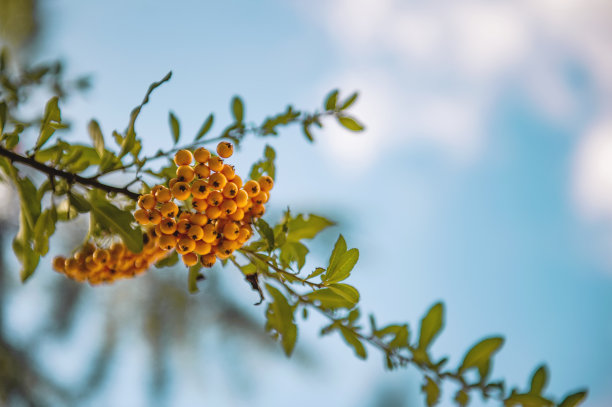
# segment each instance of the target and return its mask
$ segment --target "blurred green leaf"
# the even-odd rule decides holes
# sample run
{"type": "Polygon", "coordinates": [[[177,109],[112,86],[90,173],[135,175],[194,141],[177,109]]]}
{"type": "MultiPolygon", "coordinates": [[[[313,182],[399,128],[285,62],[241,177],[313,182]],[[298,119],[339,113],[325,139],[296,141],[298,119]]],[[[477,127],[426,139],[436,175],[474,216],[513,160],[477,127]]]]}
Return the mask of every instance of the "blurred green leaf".
{"type": "Polygon", "coordinates": [[[0,105],[0,135],[2,135],[5,126],[7,122],[7,106],[5,102],[1,100],[0,105]]]}
{"type": "Polygon", "coordinates": [[[313,278],[322,274],[326,271],[324,268],[318,267],[315,270],[306,277],[307,280],[313,278]]]}
{"type": "Polygon", "coordinates": [[[169,122],[173,139],[175,146],[178,142],[180,137],[180,125],[178,120],[174,114],[173,112],[169,112],[169,122]]]}
{"type": "Polygon", "coordinates": [[[458,390],[456,394],[454,399],[460,407],[464,407],[468,405],[469,403],[470,397],[469,399],[469,394],[463,390],[458,390]]]}
{"type": "Polygon", "coordinates": [[[192,294],[199,292],[199,287],[198,289],[197,283],[201,275],[200,271],[203,267],[199,261],[193,266],[189,267],[188,278],[188,291],[192,294]]]}
{"type": "Polygon", "coordinates": [[[261,218],[259,218],[256,222],[257,229],[258,229],[267,243],[268,247],[268,250],[273,250],[274,248],[274,233],[267,222],[261,218]]]}
{"type": "Polygon", "coordinates": [[[105,152],[105,145],[103,135],[100,127],[98,123],[94,118],[88,123],[88,131],[94,147],[99,157],[102,158],[105,152]]]}
{"type": "Polygon", "coordinates": [[[328,111],[336,109],[339,91],[337,90],[332,90],[328,95],[325,100],[324,105],[325,110],[329,110],[328,111]]]}
{"type": "Polygon", "coordinates": [[[286,355],[290,356],[294,348],[297,337],[297,327],[294,321],[294,314],[292,308],[283,294],[273,286],[266,284],[266,290],[272,297],[273,301],[270,302],[266,314],[267,320],[266,329],[276,331],[281,337],[281,342],[286,355]]]}
{"type": "Polygon", "coordinates": [[[231,103],[231,107],[232,113],[234,118],[237,123],[242,123],[244,118],[244,104],[240,97],[238,96],[234,96],[231,103]]]}
{"type": "Polygon", "coordinates": [[[208,133],[212,126],[214,121],[214,115],[211,113],[207,118],[198,132],[194,140],[198,140],[205,136],[208,133]]]}
{"type": "Polygon", "coordinates": [[[42,212],[42,213],[38,218],[33,232],[34,242],[34,250],[42,255],[46,255],[49,249],[48,243],[50,236],[52,236],[55,231],[55,223],[57,220],[57,215],[53,207],[42,212]]]}
{"type": "Polygon", "coordinates": [[[467,352],[461,365],[458,370],[459,374],[470,368],[474,367],[478,367],[488,362],[495,352],[496,353],[503,344],[505,340],[501,337],[491,337],[482,340],[476,344],[467,352]]]}
{"type": "Polygon", "coordinates": [[[280,249],[280,260],[283,265],[289,266],[293,262],[297,263],[298,270],[301,270],[305,263],[307,254],[310,252],[307,247],[299,242],[286,242],[280,249]]]}
{"type": "Polygon", "coordinates": [[[250,179],[257,180],[263,175],[266,174],[275,179],[275,163],[276,153],[274,149],[270,146],[266,145],[264,152],[264,158],[254,163],[251,169],[249,176],[250,179]]]}
{"type": "Polygon", "coordinates": [[[579,405],[586,399],[587,395],[587,391],[585,390],[586,391],[581,391],[571,394],[564,398],[564,399],[559,405],[559,407],[575,407],[579,405]]]}
{"type": "Polygon", "coordinates": [[[177,264],[179,260],[178,252],[174,251],[171,254],[157,262],[155,265],[156,268],[164,268],[173,266],[177,264]]]}
{"type": "Polygon", "coordinates": [[[312,214],[308,214],[308,218],[304,218],[304,214],[298,214],[295,218],[291,218],[287,223],[288,228],[287,241],[298,241],[304,239],[311,239],[327,227],[335,225],[335,223],[323,217],[312,214]]]}
{"type": "Polygon", "coordinates": [[[359,252],[357,248],[352,248],[338,257],[338,260],[329,266],[326,273],[322,276],[322,280],[327,284],[340,282],[348,278],[359,257],[359,252]]]}
{"type": "Polygon", "coordinates": [[[79,213],[86,213],[90,211],[92,207],[89,202],[89,201],[79,194],[71,192],[69,192],[68,195],[70,203],[79,213]]]}
{"type": "Polygon", "coordinates": [[[350,345],[353,349],[357,357],[364,360],[367,356],[366,350],[361,341],[353,331],[349,329],[344,326],[340,325],[340,331],[346,343],[350,345]]]}
{"type": "Polygon", "coordinates": [[[359,132],[364,130],[364,129],[363,125],[362,125],[353,118],[348,116],[338,116],[337,118],[340,124],[347,129],[355,132],[359,132]]]}
{"type": "Polygon", "coordinates": [[[305,120],[302,124],[302,130],[304,135],[309,142],[314,142],[314,139],[310,130],[310,123],[309,123],[306,121],[305,120]]]}
{"type": "Polygon", "coordinates": [[[135,253],[141,253],[143,245],[143,236],[141,230],[138,228],[135,229],[130,226],[133,220],[132,214],[128,211],[119,209],[115,206],[104,199],[95,198],[90,200],[91,205],[95,220],[103,226],[120,235],[123,242],[129,250],[135,253]]]}
{"type": "Polygon", "coordinates": [[[425,382],[422,387],[422,391],[426,394],[426,403],[428,407],[432,407],[438,403],[440,395],[440,390],[438,384],[428,376],[425,376],[425,382]]]}
{"type": "Polygon", "coordinates": [[[530,389],[530,393],[533,394],[541,395],[543,391],[547,384],[548,378],[548,374],[547,369],[545,365],[540,365],[532,375],[530,389]]]}
{"type": "Polygon", "coordinates": [[[418,347],[423,350],[426,350],[439,333],[444,323],[444,307],[442,303],[435,303],[429,310],[425,316],[421,321],[418,347]]]}
{"type": "Polygon", "coordinates": [[[353,287],[349,285],[339,283],[341,284],[333,284],[325,288],[316,290],[310,293],[306,294],[307,298],[314,301],[319,301],[321,304],[321,308],[325,309],[346,308],[351,309],[359,302],[359,292],[353,287]]]}
{"type": "Polygon", "coordinates": [[[513,406],[520,405],[524,407],[547,407],[555,404],[551,401],[538,395],[532,394],[516,394],[516,393],[509,396],[504,402],[504,406],[513,406]]]}
{"type": "Polygon", "coordinates": [[[346,99],[340,107],[339,110],[344,110],[351,106],[357,99],[359,94],[357,93],[359,92],[354,92],[353,94],[346,99]]]}

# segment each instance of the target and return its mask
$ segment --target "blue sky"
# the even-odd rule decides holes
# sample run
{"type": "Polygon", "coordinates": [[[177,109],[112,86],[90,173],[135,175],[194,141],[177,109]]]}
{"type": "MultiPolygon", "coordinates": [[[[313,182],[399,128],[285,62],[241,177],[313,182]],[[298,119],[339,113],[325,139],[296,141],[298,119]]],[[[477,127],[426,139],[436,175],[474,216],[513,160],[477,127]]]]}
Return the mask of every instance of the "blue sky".
{"type": "MultiPolygon", "coordinates": [[[[612,223],[612,155],[611,62],[604,52],[612,42],[609,6],[596,1],[521,2],[445,1],[424,2],[374,1],[248,1],[163,3],[146,1],[91,3],[65,0],[44,4],[45,25],[40,58],[64,57],[72,74],[92,73],[95,87],[86,96],[74,98],[64,111],[75,123],[72,141],[83,137],[88,119],[97,117],[105,134],[125,127],[130,109],[139,102],[148,85],[172,69],[172,80],[157,91],[139,119],[137,130],[149,152],[171,141],[166,116],[170,108],[179,116],[183,131],[194,133],[211,110],[220,123],[229,118],[228,101],[234,93],[244,96],[248,118],[258,121],[292,103],[305,109],[318,107],[325,92],[338,86],[345,95],[357,89],[363,92],[354,112],[368,127],[362,135],[347,134],[332,121],[310,146],[294,128],[272,141],[278,153],[278,179],[270,205],[271,220],[284,208],[324,214],[339,220],[339,227],[322,236],[327,244],[341,231],[362,254],[352,282],[361,290],[363,310],[374,312],[381,321],[410,321],[414,331],[423,312],[438,299],[447,305],[447,328],[433,349],[450,354],[455,362],[475,340],[489,334],[504,334],[508,341],[496,360],[496,374],[524,387],[531,371],[538,363],[547,362],[552,372],[550,391],[557,396],[586,385],[592,390],[588,406],[607,406],[612,400],[612,354],[607,347],[612,338],[612,223]]],[[[370,405],[373,390],[400,386],[410,401],[420,404],[418,375],[414,371],[385,373],[375,351],[368,362],[357,361],[338,337],[317,338],[319,321],[313,320],[301,327],[298,347],[314,351],[323,367],[302,371],[285,360],[257,354],[243,362],[256,382],[247,396],[233,396],[232,383],[221,377],[202,387],[191,378],[174,384],[175,405],[309,405],[325,397],[338,406],[370,405]]],[[[236,159],[247,164],[261,155],[263,141],[248,141],[236,159]]],[[[120,398],[112,386],[100,404],[144,405],[144,397],[120,398]]],[[[227,275],[224,287],[241,287],[235,295],[250,295],[237,275],[227,275]]],[[[328,258],[327,245],[315,244],[311,267],[328,258]]],[[[131,377],[127,361],[119,370],[118,377],[131,377]]]]}

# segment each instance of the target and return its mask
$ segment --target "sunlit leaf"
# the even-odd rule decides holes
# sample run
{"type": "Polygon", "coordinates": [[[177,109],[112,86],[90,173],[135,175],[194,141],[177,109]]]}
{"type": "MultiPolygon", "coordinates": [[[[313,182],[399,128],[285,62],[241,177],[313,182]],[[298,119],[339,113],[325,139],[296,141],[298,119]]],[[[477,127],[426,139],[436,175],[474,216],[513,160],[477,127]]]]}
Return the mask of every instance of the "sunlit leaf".
{"type": "Polygon", "coordinates": [[[545,407],[552,406],[555,404],[551,401],[541,396],[533,394],[515,394],[510,395],[504,402],[505,406],[515,406],[520,405],[524,407],[545,407]]]}
{"type": "Polygon", "coordinates": [[[361,341],[354,332],[347,328],[341,325],[340,327],[340,331],[346,343],[350,345],[353,349],[357,357],[362,358],[360,359],[365,359],[367,356],[366,350],[361,341]]]}
{"type": "Polygon", "coordinates": [[[105,145],[103,135],[100,126],[96,120],[92,119],[88,125],[88,132],[98,156],[101,158],[104,156],[105,150],[105,145]]]}
{"type": "Polygon", "coordinates": [[[345,308],[351,309],[359,302],[359,292],[352,286],[345,284],[333,284],[328,287],[316,290],[310,293],[306,294],[307,298],[313,301],[319,301],[322,308],[326,309],[345,308]]]}
{"type": "Polygon", "coordinates": [[[290,219],[287,224],[288,228],[287,241],[298,241],[302,239],[312,239],[319,233],[326,228],[335,224],[335,223],[323,217],[310,213],[306,219],[303,214],[299,214],[294,218],[290,219]]]}
{"type": "Polygon", "coordinates": [[[180,137],[180,125],[178,120],[174,114],[173,112],[169,112],[169,123],[173,139],[175,146],[178,142],[180,137]]]}
{"type": "Polygon", "coordinates": [[[348,116],[338,116],[338,120],[341,125],[347,129],[355,132],[359,132],[364,130],[364,129],[363,125],[362,125],[353,118],[348,116]]]}
{"type": "Polygon", "coordinates": [[[281,337],[281,342],[286,355],[290,356],[294,348],[297,337],[297,327],[294,321],[294,314],[292,308],[283,294],[273,286],[266,284],[266,290],[272,297],[273,301],[269,304],[266,315],[267,319],[266,328],[277,332],[281,337]]]}
{"type": "Polygon", "coordinates": [[[324,105],[325,110],[335,110],[336,108],[339,91],[337,90],[332,90],[328,95],[325,100],[324,105]]]}
{"type": "Polygon", "coordinates": [[[45,112],[43,118],[40,129],[40,133],[35,146],[35,150],[37,150],[45,144],[53,134],[57,128],[52,125],[61,123],[61,115],[58,103],[59,98],[57,96],[53,96],[47,103],[45,108],[45,112]]]}
{"type": "Polygon", "coordinates": [[[461,365],[458,370],[461,373],[469,368],[481,366],[482,364],[487,363],[490,359],[499,349],[503,344],[505,340],[501,337],[491,337],[482,340],[473,346],[466,354],[461,365]]]}
{"type": "Polygon", "coordinates": [[[207,118],[198,132],[194,140],[198,140],[205,136],[208,133],[212,126],[214,121],[214,115],[211,113],[207,118]]]}
{"type": "Polygon", "coordinates": [[[339,256],[337,261],[330,265],[325,275],[321,276],[323,281],[328,284],[342,281],[348,278],[359,257],[359,252],[357,248],[352,248],[339,256]]]}
{"type": "Polygon", "coordinates": [[[357,93],[359,92],[355,92],[344,101],[340,107],[339,110],[344,110],[351,106],[357,99],[359,94],[357,93]]]}
{"type": "Polygon", "coordinates": [[[418,347],[424,350],[428,348],[431,343],[438,335],[444,323],[444,308],[442,303],[435,303],[429,310],[425,316],[421,321],[418,347]]]}

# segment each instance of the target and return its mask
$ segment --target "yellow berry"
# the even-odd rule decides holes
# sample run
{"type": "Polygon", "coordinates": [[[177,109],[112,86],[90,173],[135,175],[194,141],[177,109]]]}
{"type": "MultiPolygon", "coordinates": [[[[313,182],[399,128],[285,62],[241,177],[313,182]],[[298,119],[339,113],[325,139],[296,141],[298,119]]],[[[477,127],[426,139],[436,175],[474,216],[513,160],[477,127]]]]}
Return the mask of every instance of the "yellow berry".
{"type": "Polygon", "coordinates": [[[222,168],[221,172],[226,178],[229,181],[233,180],[233,179],[236,175],[235,176],[235,171],[233,166],[226,164],[224,164],[222,168]]]}
{"type": "Polygon", "coordinates": [[[223,189],[227,182],[226,176],[219,172],[215,173],[213,173],[209,178],[209,185],[213,188],[219,190],[223,189]]]}
{"type": "Polygon", "coordinates": [[[203,199],[207,197],[211,190],[208,185],[206,181],[202,180],[196,180],[191,186],[191,192],[194,198],[199,199],[203,199]]]}
{"type": "Polygon", "coordinates": [[[219,207],[224,214],[227,215],[231,215],[236,212],[237,208],[236,202],[235,201],[230,199],[227,199],[223,201],[219,207]]]}
{"type": "Polygon", "coordinates": [[[223,166],[223,161],[224,160],[219,157],[215,156],[211,156],[208,161],[208,166],[210,170],[218,172],[222,170],[223,166]]]}
{"type": "Polygon", "coordinates": [[[161,215],[166,218],[173,218],[177,216],[178,212],[178,206],[173,202],[167,202],[163,204],[162,204],[160,208],[161,215]]]}
{"type": "Polygon", "coordinates": [[[260,190],[261,192],[260,186],[258,182],[253,180],[248,180],[245,184],[243,188],[247,193],[249,197],[253,197],[259,194],[260,190]]]}
{"type": "Polygon", "coordinates": [[[205,267],[209,268],[213,266],[214,265],[216,261],[216,257],[214,254],[210,253],[203,256],[201,256],[200,260],[202,265],[205,267]]]}
{"type": "Polygon", "coordinates": [[[203,236],[203,231],[202,227],[198,225],[192,224],[189,229],[187,235],[193,239],[195,241],[201,240],[203,236]]]}
{"type": "Polygon", "coordinates": [[[191,194],[191,189],[189,185],[185,182],[180,182],[175,183],[173,187],[172,188],[172,193],[175,198],[179,200],[184,200],[188,199],[191,194]]]}
{"type": "Polygon", "coordinates": [[[65,270],[65,264],[66,260],[65,257],[61,256],[57,256],[53,259],[52,266],[55,271],[62,272],[65,270]]]}
{"type": "Polygon", "coordinates": [[[222,192],[224,197],[227,198],[234,198],[238,192],[238,188],[235,183],[231,182],[228,182],[223,188],[222,192]]]}
{"type": "Polygon", "coordinates": [[[235,223],[231,222],[226,224],[223,229],[223,237],[229,240],[235,240],[239,237],[240,227],[235,223]]]}
{"type": "Polygon", "coordinates": [[[179,183],[178,178],[173,178],[169,180],[168,184],[168,188],[171,190],[174,185],[175,185],[178,181],[179,183]]]}
{"type": "Polygon", "coordinates": [[[207,161],[211,156],[211,155],[210,151],[203,147],[200,147],[195,150],[193,155],[194,155],[195,160],[199,163],[206,163],[207,161]]]}
{"type": "Polygon", "coordinates": [[[196,248],[195,246],[194,252],[200,255],[205,255],[211,252],[211,244],[206,242],[203,240],[198,240],[196,243],[196,248]]]}
{"type": "Polygon", "coordinates": [[[179,240],[176,245],[176,251],[180,254],[186,254],[192,252],[194,249],[196,244],[195,241],[190,238],[186,236],[179,239],[179,240]]]}
{"type": "Polygon", "coordinates": [[[134,217],[137,222],[142,225],[146,225],[150,223],[149,220],[149,211],[148,211],[144,209],[139,209],[134,212],[134,217]]]}
{"type": "Polygon", "coordinates": [[[208,206],[205,212],[206,216],[210,219],[217,219],[221,216],[222,212],[220,208],[217,206],[208,206]]]}
{"type": "Polygon", "coordinates": [[[235,175],[232,179],[231,181],[236,185],[238,189],[241,189],[243,187],[243,183],[242,178],[237,175],[235,175]]]}
{"type": "Polygon", "coordinates": [[[195,210],[199,212],[203,212],[207,209],[208,205],[206,199],[193,199],[192,202],[192,206],[195,210]]]}
{"type": "Polygon", "coordinates": [[[274,181],[270,176],[266,175],[265,175],[261,177],[260,177],[258,181],[261,189],[263,191],[268,192],[272,189],[274,185],[274,181]]]}
{"type": "Polygon", "coordinates": [[[242,208],[246,207],[249,201],[249,197],[246,191],[244,190],[239,190],[236,195],[235,200],[238,208],[242,208]]]}
{"type": "Polygon", "coordinates": [[[158,241],[158,246],[163,249],[165,250],[169,250],[174,249],[177,243],[177,238],[173,235],[162,235],[158,241]]]}
{"type": "Polygon", "coordinates": [[[217,152],[219,156],[223,158],[227,158],[231,156],[233,153],[234,146],[229,142],[220,142],[217,146],[217,152]]]}
{"type": "Polygon", "coordinates": [[[110,257],[110,256],[108,251],[104,249],[96,249],[93,254],[93,259],[96,263],[101,264],[103,265],[107,263],[110,257]]]}
{"type": "Polygon", "coordinates": [[[154,225],[158,225],[162,219],[162,215],[160,211],[156,209],[154,209],[149,212],[149,222],[154,225]]]}
{"type": "Polygon", "coordinates": [[[216,239],[217,235],[217,231],[215,230],[215,226],[211,224],[207,224],[202,228],[203,230],[203,234],[202,239],[204,242],[211,243],[216,239]]]}
{"type": "Polygon", "coordinates": [[[140,208],[148,210],[150,210],[154,208],[156,204],[156,198],[151,194],[144,194],[146,195],[141,195],[138,200],[138,204],[140,208]]]}
{"type": "Polygon", "coordinates": [[[182,260],[184,264],[188,267],[190,267],[198,263],[198,257],[196,253],[191,252],[186,254],[182,255],[182,260]]]}
{"type": "Polygon", "coordinates": [[[267,192],[263,191],[261,191],[258,195],[253,198],[253,202],[256,204],[263,204],[267,202],[269,198],[269,196],[267,192]]]}
{"type": "Polygon", "coordinates": [[[190,229],[192,225],[191,224],[188,220],[181,220],[177,223],[176,227],[176,231],[181,234],[187,234],[190,229]]]}
{"type": "Polygon", "coordinates": [[[229,218],[234,221],[241,221],[244,217],[244,212],[242,208],[236,208],[236,211],[232,214],[230,214],[229,218]]]}
{"type": "Polygon", "coordinates": [[[159,225],[161,230],[163,234],[168,235],[172,234],[176,231],[177,225],[174,219],[170,218],[164,218],[159,225]]]}
{"type": "Polygon", "coordinates": [[[262,204],[256,204],[251,208],[251,212],[252,216],[257,217],[262,217],[265,212],[265,206],[262,204]]]}
{"type": "Polygon", "coordinates": [[[224,239],[219,246],[219,253],[221,253],[227,256],[231,255],[233,253],[234,249],[234,245],[230,240],[226,240],[224,239]]]}
{"type": "Polygon", "coordinates": [[[179,182],[186,182],[188,183],[192,181],[195,177],[195,172],[193,168],[191,166],[187,165],[183,165],[183,166],[178,167],[176,172],[177,178],[179,182]]]}
{"type": "Polygon", "coordinates": [[[223,201],[223,195],[221,192],[217,191],[212,191],[207,198],[207,203],[212,206],[216,206],[220,205],[223,201]]]}
{"type": "Polygon", "coordinates": [[[201,213],[191,214],[190,222],[195,225],[202,226],[204,226],[208,221],[208,219],[206,215],[201,213]]]}
{"type": "Polygon", "coordinates": [[[192,153],[188,150],[180,150],[176,152],[174,159],[175,164],[178,166],[190,165],[193,161],[193,157],[192,153]]]}

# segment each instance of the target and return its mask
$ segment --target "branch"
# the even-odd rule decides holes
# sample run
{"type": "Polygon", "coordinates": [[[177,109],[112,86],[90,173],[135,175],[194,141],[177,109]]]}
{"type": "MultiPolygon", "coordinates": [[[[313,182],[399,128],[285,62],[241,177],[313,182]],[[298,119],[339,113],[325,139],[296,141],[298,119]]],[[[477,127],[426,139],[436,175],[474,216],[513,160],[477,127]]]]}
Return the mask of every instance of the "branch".
{"type": "Polygon", "coordinates": [[[76,174],[51,167],[37,161],[32,157],[28,157],[20,155],[4,148],[0,146],[0,156],[3,156],[7,158],[12,162],[18,162],[26,165],[39,171],[54,177],[64,178],[71,183],[77,183],[82,185],[91,187],[108,192],[112,192],[121,194],[133,200],[138,200],[139,194],[131,191],[126,188],[117,187],[101,183],[94,178],[83,177],[76,174]]]}

